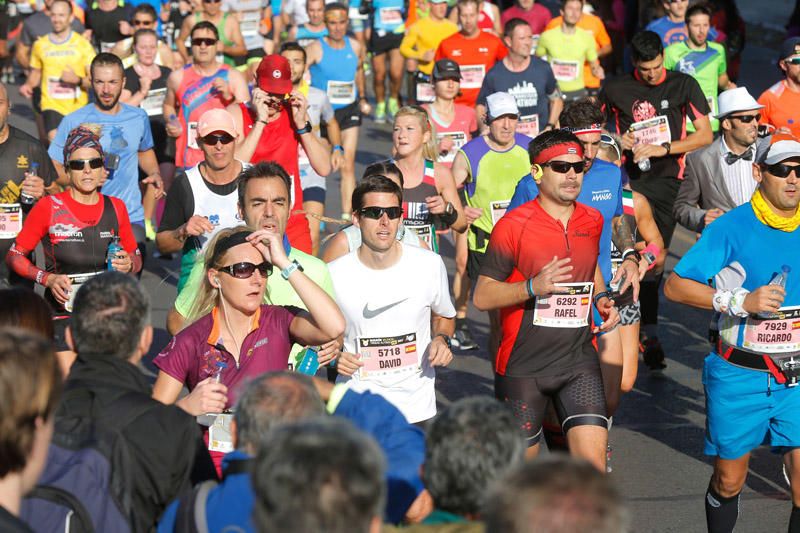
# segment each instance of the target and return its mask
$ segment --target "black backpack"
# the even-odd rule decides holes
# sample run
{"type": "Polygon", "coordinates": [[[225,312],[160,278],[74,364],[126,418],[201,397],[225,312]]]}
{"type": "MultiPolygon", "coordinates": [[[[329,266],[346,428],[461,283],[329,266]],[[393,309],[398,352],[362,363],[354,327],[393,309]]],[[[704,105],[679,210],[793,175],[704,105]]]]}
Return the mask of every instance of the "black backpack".
{"type": "Polygon", "coordinates": [[[123,533],[133,532],[132,513],[132,465],[130,449],[121,431],[113,428],[123,428],[156,405],[143,400],[143,394],[135,392],[122,392],[105,411],[106,415],[99,414],[93,393],[87,389],[75,386],[65,390],[62,400],[62,407],[56,417],[54,434],[48,453],[47,463],[36,488],[23,500],[20,517],[36,532],[49,533],[53,532],[76,533],[108,532],[123,533]]]}

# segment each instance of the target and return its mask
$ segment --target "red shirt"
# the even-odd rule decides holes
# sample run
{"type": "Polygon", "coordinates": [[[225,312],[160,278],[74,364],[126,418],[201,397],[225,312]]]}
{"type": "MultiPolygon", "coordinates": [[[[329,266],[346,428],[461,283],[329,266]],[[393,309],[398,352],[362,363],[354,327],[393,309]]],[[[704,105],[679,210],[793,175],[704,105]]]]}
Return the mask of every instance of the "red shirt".
{"type": "Polygon", "coordinates": [[[484,77],[496,62],[504,58],[507,54],[507,50],[501,39],[492,33],[481,31],[476,37],[468,38],[459,32],[443,40],[436,51],[435,61],[445,58],[453,60],[460,65],[462,78],[460,87],[462,93],[456,98],[456,102],[474,108],[484,77]]]}
{"type": "Polygon", "coordinates": [[[539,3],[535,3],[529,11],[525,11],[516,4],[503,11],[501,18],[502,25],[505,27],[506,23],[513,18],[519,18],[525,20],[531,26],[532,34],[537,35],[541,34],[552,17],[550,11],[539,3]]]}

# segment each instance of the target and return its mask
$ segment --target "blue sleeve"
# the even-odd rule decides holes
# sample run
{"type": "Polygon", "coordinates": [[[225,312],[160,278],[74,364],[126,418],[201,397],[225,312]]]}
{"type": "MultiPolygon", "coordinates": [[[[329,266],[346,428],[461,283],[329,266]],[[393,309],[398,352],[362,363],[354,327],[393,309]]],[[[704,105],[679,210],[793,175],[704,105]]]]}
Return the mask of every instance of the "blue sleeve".
{"type": "Polygon", "coordinates": [[[719,37],[719,32],[713,27],[712,26],[709,30],[708,35],[708,40],[714,42],[716,42],[718,37],[719,37]]]}
{"type": "Polygon", "coordinates": [[[64,163],[64,156],[63,151],[67,136],[71,130],[70,121],[67,120],[67,116],[63,118],[58,127],[56,134],[53,140],[48,147],[48,154],[50,159],[58,162],[63,165],[64,163]]]}
{"type": "Polygon", "coordinates": [[[149,119],[147,114],[143,111],[139,109],[141,112],[139,117],[143,124],[143,132],[138,151],[141,152],[154,148],[154,143],[149,119]]]}
{"type": "Polygon", "coordinates": [[[538,194],[538,189],[531,175],[529,173],[519,181],[515,189],[515,191],[506,212],[509,212],[518,207],[536,198],[538,194]]]}
{"type": "Polygon", "coordinates": [[[167,507],[158,523],[157,533],[173,533],[175,529],[178,507],[180,503],[180,500],[175,500],[167,507]]]}
{"type": "Polygon", "coordinates": [[[620,216],[624,214],[623,204],[622,199],[623,201],[623,192],[621,174],[620,172],[620,178],[618,183],[618,187],[616,195],[617,201],[617,205],[614,212],[614,217],[620,216]]]}
{"type": "Polygon", "coordinates": [[[409,423],[396,407],[379,395],[368,392],[358,393],[348,389],[333,414],[347,419],[378,442],[386,457],[388,494],[384,518],[389,523],[396,524],[402,521],[409,507],[424,488],[420,475],[420,468],[424,460],[425,452],[424,434],[420,429],[409,423]]]}
{"type": "Polygon", "coordinates": [[[548,97],[552,96],[558,89],[557,82],[555,78],[553,73],[552,68],[549,63],[542,61],[546,67],[546,78],[545,90],[548,97]]]}
{"type": "Polygon", "coordinates": [[[478,96],[476,100],[476,104],[484,106],[487,106],[487,96],[492,94],[495,92],[493,80],[493,73],[491,68],[487,74],[484,79],[481,85],[478,96]]]}
{"type": "Polygon", "coordinates": [[[736,226],[726,222],[726,217],[730,222],[734,222],[729,213],[716,220],[713,224],[706,227],[697,243],[691,247],[674,268],[674,272],[682,278],[693,280],[706,285],[718,273],[731,262],[731,244],[729,239],[730,233],[736,231],[736,226]]]}

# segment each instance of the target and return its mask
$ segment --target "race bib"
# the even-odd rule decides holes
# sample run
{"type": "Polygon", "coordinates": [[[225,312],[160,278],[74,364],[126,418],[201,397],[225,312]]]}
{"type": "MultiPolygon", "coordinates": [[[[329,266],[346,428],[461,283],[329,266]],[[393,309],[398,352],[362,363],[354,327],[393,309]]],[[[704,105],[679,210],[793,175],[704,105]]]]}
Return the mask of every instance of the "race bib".
{"type": "Polygon", "coordinates": [[[415,373],[420,370],[416,339],[416,333],[392,337],[370,338],[359,338],[357,348],[361,356],[360,360],[363,364],[359,371],[361,379],[377,378],[390,375],[394,376],[415,373]]]}
{"type": "Polygon", "coordinates": [[[256,32],[257,33],[253,33],[243,34],[244,43],[247,51],[262,50],[265,38],[256,32]]]}
{"type": "Polygon", "coordinates": [[[72,100],[78,98],[80,94],[80,88],[75,85],[62,82],[59,78],[53,77],[47,77],[47,92],[50,97],[57,100],[67,99],[72,100]]]}
{"type": "Polygon", "coordinates": [[[165,87],[160,89],[155,89],[148,91],[147,95],[141,102],[140,107],[146,112],[148,116],[159,116],[163,114],[163,102],[164,102],[167,90],[165,87]]]}
{"type": "Polygon", "coordinates": [[[593,282],[583,283],[556,283],[556,287],[569,287],[569,292],[551,295],[543,298],[537,297],[535,303],[533,325],[545,327],[564,328],[579,328],[587,326],[591,305],[593,286],[593,282]]]}
{"type": "Polygon", "coordinates": [[[516,132],[526,135],[532,138],[536,137],[539,132],[539,116],[536,114],[520,117],[517,125],[516,132]]]}
{"type": "Polygon", "coordinates": [[[197,144],[197,122],[188,122],[187,142],[187,146],[192,149],[199,149],[199,146],[197,144]]]}
{"type": "Polygon", "coordinates": [[[71,282],[71,288],[67,302],[64,305],[64,309],[68,312],[72,313],[74,300],[77,293],[82,284],[83,284],[93,277],[104,272],[102,271],[92,273],[74,274],[67,275],[71,282]]]}
{"type": "Polygon", "coordinates": [[[438,242],[436,238],[434,228],[432,224],[414,225],[411,223],[406,224],[404,220],[404,224],[407,230],[414,231],[419,239],[427,244],[428,248],[433,251],[438,253],[438,242]]]}
{"type": "Polygon", "coordinates": [[[462,89],[480,89],[485,75],[485,65],[465,65],[460,67],[462,79],[460,85],[462,89]]]}
{"type": "Polygon", "coordinates": [[[504,200],[500,201],[492,201],[490,205],[492,221],[492,225],[495,226],[500,219],[505,213],[510,203],[510,200],[504,200]]]}
{"type": "Polygon", "coordinates": [[[395,8],[380,8],[379,13],[380,21],[383,26],[390,27],[395,27],[403,24],[403,19],[401,11],[395,8]]]}
{"type": "Polygon", "coordinates": [[[0,204],[0,239],[14,239],[18,235],[22,228],[22,213],[21,206],[18,202],[13,204],[0,204]]]}
{"type": "Polygon", "coordinates": [[[749,350],[771,354],[780,353],[788,353],[800,351],[800,306],[780,308],[775,317],[764,319],[751,317],[746,319],[744,327],[744,338],[742,346],[749,350]]]}
{"type": "Polygon", "coordinates": [[[416,98],[417,102],[427,103],[435,101],[435,91],[433,83],[420,82],[416,84],[416,98]]]}
{"type": "Polygon", "coordinates": [[[659,145],[672,141],[669,124],[666,116],[661,115],[650,119],[634,123],[629,127],[634,136],[634,146],[641,144],[659,145]]]}
{"type": "Polygon", "coordinates": [[[577,80],[580,72],[581,64],[577,61],[569,61],[556,59],[552,58],[551,61],[551,66],[554,76],[557,81],[563,81],[565,82],[577,80]]]}
{"type": "Polygon", "coordinates": [[[439,145],[444,138],[450,138],[453,144],[449,151],[444,155],[440,155],[437,162],[448,163],[452,163],[459,149],[465,145],[467,141],[467,136],[465,132],[455,131],[457,132],[446,132],[437,134],[437,142],[439,145]]]}
{"type": "Polygon", "coordinates": [[[353,103],[356,97],[356,92],[355,81],[339,81],[329,80],[327,86],[327,93],[330,103],[334,105],[347,105],[353,103]]]}

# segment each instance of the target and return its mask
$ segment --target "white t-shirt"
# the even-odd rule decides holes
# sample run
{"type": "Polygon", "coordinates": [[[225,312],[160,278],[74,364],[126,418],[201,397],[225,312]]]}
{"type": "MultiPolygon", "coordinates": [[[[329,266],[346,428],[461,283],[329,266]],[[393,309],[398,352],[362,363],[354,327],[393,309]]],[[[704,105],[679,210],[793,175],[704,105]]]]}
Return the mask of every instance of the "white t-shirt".
{"type": "Polygon", "coordinates": [[[339,376],[337,382],[346,383],[357,392],[368,391],[379,394],[395,405],[411,423],[427,420],[436,415],[435,372],[430,365],[428,352],[431,339],[431,313],[451,319],[456,314],[450,297],[448,279],[444,263],[439,255],[428,250],[399,243],[402,248],[402,258],[390,268],[379,270],[368,268],[359,260],[356,250],[330,263],[329,267],[337,302],[345,317],[347,324],[344,340],[344,351],[361,355],[364,367],[351,377],[339,376]]]}

